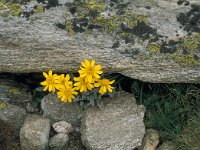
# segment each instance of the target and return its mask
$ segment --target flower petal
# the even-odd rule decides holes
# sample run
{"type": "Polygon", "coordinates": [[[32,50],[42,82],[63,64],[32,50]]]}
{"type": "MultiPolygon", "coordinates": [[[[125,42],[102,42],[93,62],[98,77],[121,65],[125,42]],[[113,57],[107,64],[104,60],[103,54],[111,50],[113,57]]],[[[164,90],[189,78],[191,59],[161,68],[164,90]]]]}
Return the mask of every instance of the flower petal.
{"type": "Polygon", "coordinates": [[[108,83],[111,84],[112,84],[116,81],[114,80],[113,80],[108,83]]]}
{"type": "Polygon", "coordinates": [[[83,62],[81,62],[81,65],[86,68],[86,64],[83,62]]]}
{"type": "Polygon", "coordinates": [[[85,63],[87,67],[90,66],[90,62],[87,58],[85,61],[85,63]]]}
{"type": "Polygon", "coordinates": [[[95,70],[100,71],[102,69],[101,65],[96,65],[95,68],[95,70]]]}
{"type": "Polygon", "coordinates": [[[95,64],[95,60],[92,60],[91,62],[91,66],[94,66],[95,64]]]}
{"type": "Polygon", "coordinates": [[[48,72],[49,76],[52,76],[52,70],[48,70],[50,71],[48,72]]]}
{"type": "Polygon", "coordinates": [[[43,76],[46,78],[48,78],[49,77],[46,72],[43,72],[43,76]]]}

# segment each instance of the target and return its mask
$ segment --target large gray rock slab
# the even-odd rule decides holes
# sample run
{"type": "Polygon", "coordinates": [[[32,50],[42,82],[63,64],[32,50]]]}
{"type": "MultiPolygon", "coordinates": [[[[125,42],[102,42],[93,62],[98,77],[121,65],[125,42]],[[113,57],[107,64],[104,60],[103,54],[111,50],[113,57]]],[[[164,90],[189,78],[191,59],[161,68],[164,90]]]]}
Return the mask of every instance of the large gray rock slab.
{"type": "Polygon", "coordinates": [[[96,150],[131,150],[141,145],[143,137],[145,133],[145,128],[143,120],[145,110],[144,106],[140,105],[138,106],[134,97],[132,94],[125,93],[121,93],[119,97],[117,96],[111,99],[109,98],[105,99],[105,108],[102,110],[96,107],[92,107],[88,108],[83,116],[81,126],[81,132],[83,144],[89,149],[96,150]]]}
{"type": "Polygon", "coordinates": [[[9,125],[11,125],[9,126],[13,128],[12,129],[15,135],[18,136],[19,136],[19,132],[21,127],[22,127],[25,120],[27,116],[26,110],[23,108],[7,103],[0,102],[0,120],[9,125]]]}
{"type": "Polygon", "coordinates": [[[50,121],[47,119],[37,115],[31,115],[27,117],[23,126],[20,131],[20,141],[22,150],[46,150],[48,147],[49,138],[50,126],[50,121]]]}
{"type": "Polygon", "coordinates": [[[12,103],[13,104],[20,106],[26,106],[26,104],[31,102],[32,101],[32,97],[30,88],[26,85],[21,83],[19,83],[12,79],[8,78],[6,79],[0,78],[0,102],[12,103]]]}
{"type": "Polygon", "coordinates": [[[61,102],[61,101],[55,94],[51,94],[51,93],[45,96],[44,96],[41,102],[41,106],[43,111],[43,116],[50,119],[51,122],[54,123],[60,121],[65,121],[73,125],[74,126],[79,127],[80,125],[80,119],[82,114],[82,110],[78,103],[65,103],[61,102]]]}
{"type": "MultiPolygon", "coordinates": [[[[137,28],[132,28],[121,35],[123,36],[134,31],[136,32],[130,35],[131,39],[122,38],[113,32],[109,33],[96,30],[90,34],[79,32],[72,36],[66,31],[60,28],[65,28],[66,20],[75,17],[70,12],[68,7],[64,5],[45,9],[45,13],[39,13],[31,15],[28,19],[14,16],[4,17],[0,16],[0,72],[37,72],[46,71],[50,69],[61,72],[70,71],[77,71],[81,61],[85,58],[95,59],[99,63],[104,66],[105,71],[109,71],[121,73],[127,76],[144,81],[153,82],[191,82],[200,83],[200,62],[198,49],[195,49],[195,54],[188,54],[181,51],[175,46],[169,44],[163,48],[156,48],[152,51],[148,50],[149,43],[158,37],[160,42],[163,39],[167,42],[171,40],[177,42],[181,38],[188,35],[189,30],[183,26],[177,18],[181,13],[186,14],[193,9],[191,4],[200,5],[200,0],[191,0],[188,5],[182,4],[177,4],[177,0],[172,0],[168,1],[164,0],[136,0],[134,1],[126,0],[126,2],[131,2],[129,8],[138,14],[146,15],[148,22],[147,30],[144,30],[143,26],[137,26],[137,28]]],[[[107,17],[109,13],[114,15],[116,11],[111,9],[109,4],[109,10],[101,13],[107,17]]],[[[187,26],[187,17],[184,21],[187,26]]],[[[120,8],[127,5],[119,5],[120,8]]],[[[106,5],[110,3],[105,2],[106,5]]],[[[191,30],[193,33],[193,26],[191,30]]]]}

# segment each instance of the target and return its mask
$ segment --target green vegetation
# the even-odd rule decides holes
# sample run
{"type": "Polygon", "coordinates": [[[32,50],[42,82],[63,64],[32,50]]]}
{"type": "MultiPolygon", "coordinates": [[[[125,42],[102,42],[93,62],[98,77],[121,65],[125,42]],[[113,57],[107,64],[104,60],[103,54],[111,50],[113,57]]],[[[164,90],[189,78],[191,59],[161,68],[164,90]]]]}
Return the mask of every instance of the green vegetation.
{"type": "Polygon", "coordinates": [[[200,146],[200,140],[199,142],[200,136],[200,114],[196,116],[191,118],[190,120],[189,118],[187,125],[185,126],[184,127],[182,131],[177,140],[178,144],[179,142],[179,148],[177,149],[182,150],[199,150],[200,146]]]}
{"type": "Polygon", "coordinates": [[[178,149],[183,150],[197,150],[200,146],[200,141],[199,143],[200,135],[200,92],[200,84],[149,84],[141,82],[133,81],[131,88],[132,93],[137,97],[138,103],[145,105],[146,109],[147,109],[146,113],[145,124],[147,128],[153,128],[158,131],[162,141],[169,140],[173,141],[179,146],[178,149]]]}

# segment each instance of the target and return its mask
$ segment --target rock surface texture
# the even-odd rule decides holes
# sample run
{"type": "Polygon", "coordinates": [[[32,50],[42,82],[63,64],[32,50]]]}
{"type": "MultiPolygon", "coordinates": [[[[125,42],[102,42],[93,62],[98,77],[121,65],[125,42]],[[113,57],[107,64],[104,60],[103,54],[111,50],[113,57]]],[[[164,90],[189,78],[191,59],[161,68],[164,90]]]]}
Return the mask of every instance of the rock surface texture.
{"type": "Polygon", "coordinates": [[[50,121],[54,123],[60,121],[65,121],[73,125],[74,126],[80,126],[80,118],[82,114],[82,110],[80,107],[77,103],[64,103],[60,101],[55,94],[48,94],[48,95],[43,97],[41,104],[41,105],[43,112],[43,116],[50,119],[50,121]]]}
{"type": "Polygon", "coordinates": [[[50,138],[49,143],[49,148],[50,146],[52,150],[59,150],[57,149],[62,150],[66,150],[67,148],[67,143],[69,139],[68,135],[64,133],[61,133],[57,134],[50,138]]]}
{"type": "Polygon", "coordinates": [[[15,133],[15,135],[19,136],[19,132],[21,127],[22,127],[25,120],[27,116],[26,110],[23,108],[21,108],[17,106],[11,104],[5,103],[0,102],[0,120],[7,124],[10,124],[12,128],[14,133],[15,133]]]}
{"type": "Polygon", "coordinates": [[[146,134],[143,140],[143,146],[142,144],[141,150],[156,150],[156,148],[159,142],[159,135],[157,131],[153,129],[147,129],[146,134]]]}
{"type": "MultiPolygon", "coordinates": [[[[127,76],[144,81],[155,82],[196,82],[200,83],[200,54],[199,49],[200,45],[199,18],[200,0],[192,0],[188,2],[173,0],[165,1],[167,0],[124,0],[123,3],[118,1],[104,1],[104,4],[99,0],[88,0],[81,2],[68,3],[64,5],[58,5],[57,3],[49,3],[44,6],[35,6],[32,14],[27,15],[23,5],[16,10],[8,4],[2,4],[0,11],[0,72],[37,72],[46,71],[50,69],[57,71],[77,71],[81,61],[86,58],[93,59],[104,66],[104,70],[121,73],[127,76]]],[[[60,2],[62,4],[66,1],[60,2]]]]}
{"type": "Polygon", "coordinates": [[[0,79],[0,102],[12,103],[13,104],[20,106],[25,106],[25,104],[32,101],[32,96],[30,90],[28,86],[17,82],[15,80],[9,79],[0,79]]]}
{"type": "Polygon", "coordinates": [[[37,115],[31,115],[27,117],[23,126],[20,131],[20,138],[21,146],[22,150],[46,150],[48,147],[49,138],[50,126],[50,121],[47,119],[37,115]]]}
{"type": "Polygon", "coordinates": [[[61,122],[57,122],[52,125],[54,129],[57,133],[63,133],[67,134],[73,131],[74,129],[73,130],[72,125],[64,121],[59,121],[61,122]]]}
{"type": "Polygon", "coordinates": [[[145,128],[143,120],[145,109],[142,105],[138,106],[135,99],[133,95],[126,93],[121,93],[119,97],[115,97],[111,99],[105,99],[105,109],[101,110],[95,107],[88,108],[83,116],[83,119],[81,125],[81,131],[83,144],[89,149],[100,150],[131,150],[141,145],[143,137],[145,133],[145,128]]]}

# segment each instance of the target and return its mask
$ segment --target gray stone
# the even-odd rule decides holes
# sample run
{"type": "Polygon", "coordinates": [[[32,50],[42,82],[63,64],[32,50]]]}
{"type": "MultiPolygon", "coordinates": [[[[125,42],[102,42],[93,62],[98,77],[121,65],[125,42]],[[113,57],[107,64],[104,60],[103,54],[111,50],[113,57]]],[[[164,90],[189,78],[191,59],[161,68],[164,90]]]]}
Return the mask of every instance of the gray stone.
{"type": "Polygon", "coordinates": [[[26,109],[28,113],[31,113],[39,111],[38,110],[38,108],[35,108],[29,103],[26,104],[26,109]]]}
{"type": "Polygon", "coordinates": [[[58,150],[58,149],[61,150],[66,150],[67,146],[67,143],[69,139],[68,135],[64,133],[60,133],[58,134],[57,134],[50,138],[49,143],[49,147],[53,149],[58,150]]]}
{"type": "MultiPolygon", "coordinates": [[[[79,33],[71,37],[65,30],[61,29],[56,25],[60,24],[65,26],[65,18],[71,16],[69,9],[63,5],[60,6],[46,9],[44,13],[34,14],[28,19],[17,17],[0,17],[0,55],[2,59],[0,59],[0,72],[37,72],[46,71],[50,69],[60,72],[66,72],[66,65],[67,67],[67,71],[76,71],[79,67],[81,61],[85,58],[94,59],[104,66],[105,71],[109,71],[117,72],[130,77],[144,81],[153,82],[187,82],[200,83],[200,65],[189,65],[183,66],[179,64],[178,60],[174,59],[170,53],[163,53],[149,55],[148,44],[151,37],[144,41],[141,38],[140,32],[146,32],[141,29],[138,31],[140,35],[133,35],[134,39],[134,43],[128,43],[114,33],[99,32],[96,30],[90,35],[79,33]],[[117,41],[119,42],[118,47],[114,48],[113,47],[117,41]]],[[[200,0],[191,0],[189,6],[182,5],[178,5],[176,0],[125,0],[131,2],[130,9],[139,14],[146,15],[149,22],[149,26],[156,30],[159,35],[166,38],[166,41],[172,40],[176,40],[180,37],[186,36],[188,32],[182,28],[180,28],[181,24],[177,20],[177,16],[181,13],[186,13],[192,9],[191,5],[193,4],[200,5],[200,0]],[[179,33],[179,37],[175,35],[179,33]]]]}
{"type": "Polygon", "coordinates": [[[0,78],[0,102],[1,102],[11,103],[19,106],[25,106],[26,104],[27,103],[32,101],[32,97],[30,89],[28,86],[21,83],[17,83],[15,80],[9,79],[4,79],[0,78]]]}
{"type": "Polygon", "coordinates": [[[147,129],[146,134],[143,141],[142,148],[139,149],[144,150],[156,150],[156,148],[159,142],[159,135],[157,131],[153,129],[147,129]]]}
{"type": "Polygon", "coordinates": [[[51,122],[54,123],[60,121],[65,121],[73,125],[74,126],[80,126],[80,118],[82,114],[82,110],[78,104],[76,103],[67,103],[61,102],[61,100],[57,98],[58,97],[54,94],[51,94],[51,93],[45,96],[44,96],[41,102],[41,106],[43,111],[43,116],[50,119],[51,122]]]}
{"type": "Polygon", "coordinates": [[[54,129],[57,133],[66,133],[67,134],[73,131],[74,130],[72,126],[72,125],[64,121],[59,121],[61,122],[57,122],[52,125],[54,129]]]}
{"type": "Polygon", "coordinates": [[[145,127],[143,121],[145,110],[144,106],[140,105],[138,106],[134,97],[132,94],[124,93],[120,93],[119,97],[117,96],[113,98],[108,98],[104,100],[104,109],[102,110],[96,107],[92,107],[88,108],[83,116],[81,126],[81,132],[83,144],[89,149],[102,150],[102,149],[107,150],[131,150],[141,145],[143,137],[145,133],[145,127]]]}
{"type": "Polygon", "coordinates": [[[160,145],[157,150],[177,150],[177,146],[174,142],[170,141],[166,141],[160,145]]]}
{"type": "Polygon", "coordinates": [[[20,129],[22,126],[26,118],[27,114],[25,109],[11,104],[5,103],[0,102],[0,120],[6,123],[7,124],[9,124],[13,129],[15,135],[19,136],[19,133],[20,129]]]}
{"type": "Polygon", "coordinates": [[[23,126],[20,131],[20,141],[22,150],[46,150],[48,147],[49,136],[50,128],[50,123],[49,119],[44,118],[41,116],[35,115],[31,115],[27,117],[23,126]]]}
{"type": "Polygon", "coordinates": [[[62,5],[66,4],[67,3],[73,3],[75,1],[73,0],[58,0],[58,3],[62,5]]]}

